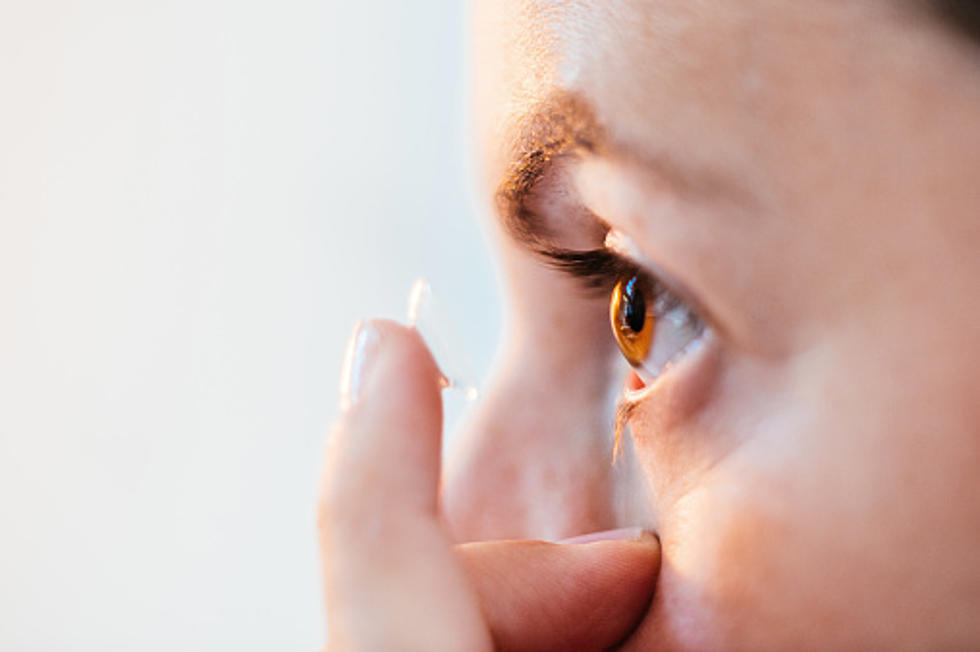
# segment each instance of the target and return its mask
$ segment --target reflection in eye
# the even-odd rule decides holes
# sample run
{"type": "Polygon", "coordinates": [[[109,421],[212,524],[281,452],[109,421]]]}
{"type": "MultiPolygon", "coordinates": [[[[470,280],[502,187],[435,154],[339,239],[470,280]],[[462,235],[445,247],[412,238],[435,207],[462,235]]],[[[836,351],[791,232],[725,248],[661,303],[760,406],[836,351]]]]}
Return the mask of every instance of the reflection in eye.
{"type": "Polygon", "coordinates": [[[645,382],[650,382],[660,375],[666,368],[699,341],[704,329],[704,323],[683,302],[667,289],[640,273],[629,273],[621,276],[614,287],[611,295],[609,313],[613,334],[622,354],[645,382]]]}

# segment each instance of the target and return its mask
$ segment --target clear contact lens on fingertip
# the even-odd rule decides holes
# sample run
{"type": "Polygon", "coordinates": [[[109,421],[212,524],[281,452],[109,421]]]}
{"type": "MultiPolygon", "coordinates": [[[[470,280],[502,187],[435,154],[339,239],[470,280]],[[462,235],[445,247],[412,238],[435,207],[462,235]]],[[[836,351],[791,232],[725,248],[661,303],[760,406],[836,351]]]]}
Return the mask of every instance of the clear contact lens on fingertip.
{"type": "Polygon", "coordinates": [[[464,347],[458,338],[459,331],[450,322],[449,316],[435,299],[429,283],[423,279],[419,279],[413,284],[409,294],[407,319],[408,325],[416,329],[428,346],[443,375],[446,388],[457,391],[468,401],[474,401],[478,395],[472,365],[464,347]]]}

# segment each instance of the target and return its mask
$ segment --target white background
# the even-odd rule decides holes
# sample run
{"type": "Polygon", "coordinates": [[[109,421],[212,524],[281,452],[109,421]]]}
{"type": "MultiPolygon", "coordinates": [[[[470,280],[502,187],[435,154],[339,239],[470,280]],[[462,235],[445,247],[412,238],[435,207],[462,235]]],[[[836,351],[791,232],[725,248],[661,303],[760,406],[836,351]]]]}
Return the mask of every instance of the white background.
{"type": "Polygon", "coordinates": [[[457,2],[223,1],[0,1],[0,650],[312,650],[322,643],[321,605],[313,512],[316,477],[325,429],[335,412],[337,376],[347,333],[360,316],[399,316],[412,279],[424,274],[468,343],[478,376],[488,367],[500,318],[488,247],[481,236],[466,146],[463,9],[457,2]]]}

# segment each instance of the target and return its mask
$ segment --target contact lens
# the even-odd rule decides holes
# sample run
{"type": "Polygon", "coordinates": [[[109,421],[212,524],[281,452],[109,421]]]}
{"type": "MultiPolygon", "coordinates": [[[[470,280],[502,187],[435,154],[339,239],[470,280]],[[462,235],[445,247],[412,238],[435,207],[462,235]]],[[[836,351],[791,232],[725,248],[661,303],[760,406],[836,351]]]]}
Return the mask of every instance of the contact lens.
{"type": "Polygon", "coordinates": [[[452,327],[448,316],[435,299],[430,286],[424,279],[419,279],[412,286],[408,301],[408,325],[416,329],[428,346],[443,375],[445,387],[460,392],[467,401],[475,400],[478,395],[470,361],[457,336],[458,331],[452,327]]]}

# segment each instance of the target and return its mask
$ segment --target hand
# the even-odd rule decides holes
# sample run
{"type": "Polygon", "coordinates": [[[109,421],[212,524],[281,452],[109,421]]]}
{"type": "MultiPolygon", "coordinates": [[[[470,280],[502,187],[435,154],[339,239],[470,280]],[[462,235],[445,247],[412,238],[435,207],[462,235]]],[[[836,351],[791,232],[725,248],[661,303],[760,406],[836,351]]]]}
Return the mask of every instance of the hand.
{"type": "Polygon", "coordinates": [[[330,436],[319,506],[320,538],[326,596],[327,625],[330,650],[533,650],[602,649],[624,640],[645,612],[654,590],[661,556],[655,537],[635,531],[633,539],[559,545],[537,541],[498,541],[454,545],[440,513],[438,498],[442,417],[440,371],[416,331],[391,322],[376,321],[361,324],[351,340],[342,385],[342,413],[330,436]]]}

